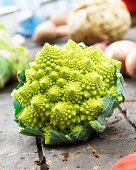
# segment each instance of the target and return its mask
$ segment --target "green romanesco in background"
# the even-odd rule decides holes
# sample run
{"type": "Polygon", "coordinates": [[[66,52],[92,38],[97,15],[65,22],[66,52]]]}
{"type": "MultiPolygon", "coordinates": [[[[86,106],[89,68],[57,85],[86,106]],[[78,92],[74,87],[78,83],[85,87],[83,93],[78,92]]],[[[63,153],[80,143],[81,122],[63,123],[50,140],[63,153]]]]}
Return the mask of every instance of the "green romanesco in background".
{"type": "Polygon", "coordinates": [[[71,40],[69,40],[65,48],[63,48],[56,46],[52,46],[47,43],[44,46],[41,52],[37,53],[35,61],[31,62],[28,69],[25,70],[25,79],[23,84],[13,91],[12,95],[17,104],[14,104],[16,121],[22,126],[22,130],[19,132],[26,134],[25,129],[37,130],[37,136],[40,131],[45,138],[45,144],[55,144],[67,142],[74,142],[77,140],[87,140],[94,129],[97,132],[102,132],[105,128],[105,118],[111,115],[115,107],[117,107],[124,100],[123,91],[122,92],[123,86],[122,77],[119,71],[121,63],[108,58],[100,49],[95,49],[92,47],[86,47],[82,44],[77,44],[71,40]],[[17,111],[19,106],[21,111],[17,111]]]}
{"type": "Polygon", "coordinates": [[[1,24],[0,26],[0,88],[1,90],[4,86],[9,80],[11,78],[16,75],[17,71],[20,70],[25,69],[28,64],[31,60],[31,58],[29,54],[27,49],[24,47],[17,45],[12,41],[12,37],[9,34],[4,28],[1,24]]]}

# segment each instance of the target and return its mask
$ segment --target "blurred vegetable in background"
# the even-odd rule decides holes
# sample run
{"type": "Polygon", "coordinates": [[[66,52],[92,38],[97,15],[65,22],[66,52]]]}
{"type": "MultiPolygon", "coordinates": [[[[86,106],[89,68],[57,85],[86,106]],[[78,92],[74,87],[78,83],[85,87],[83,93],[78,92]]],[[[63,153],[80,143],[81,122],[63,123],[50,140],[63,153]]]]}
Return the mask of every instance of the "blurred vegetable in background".
{"type": "Polygon", "coordinates": [[[120,160],[114,165],[113,166],[111,169],[112,170],[136,170],[136,152],[135,152],[131,154],[129,154],[129,155],[124,157],[120,160]]]}
{"type": "Polygon", "coordinates": [[[2,25],[0,25],[0,89],[4,87],[5,83],[9,81],[8,80],[13,76],[17,74],[15,73],[19,70],[25,69],[28,63],[31,59],[31,58],[29,54],[27,49],[21,46],[17,45],[14,44],[11,37],[2,25]]]}
{"type": "Polygon", "coordinates": [[[117,41],[111,44],[107,47],[105,52],[107,56],[111,58],[122,62],[122,64],[121,71],[123,75],[124,75],[128,74],[126,72],[126,67],[125,62],[128,55],[135,47],[136,49],[136,43],[132,41],[124,40],[120,40],[122,41],[117,41]]]}
{"type": "Polygon", "coordinates": [[[124,40],[120,40],[122,41],[117,41],[111,44],[106,48],[105,52],[107,56],[111,58],[122,62],[121,72],[124,76],[125,75],[132,77],[134,79],[136,79],[136,42],[132,41],[124,40]]]}
{"type": "Polygon", "coordinates": [[[125,2],[128,9],[131,15],[132,22],[132,26],[135,26],[136,24],[136,1],[132,0],[122,0],[125,2]]]}
{"type": "Polygon", "coordinates": [[[35,30],[33,36],[33,41],[36,43],[43,43],[53,40],[65,37],[67,36],[67,24],[66,26],[67,18],[67,12],[62,11],[58,11],[56,14],[56,12],[49,16],[49,20],[46,21],[38,25],[35,30]]]}
{"type": "Polygon", "coordinates": [[[136,13],[136,2],[133,0],[123,0],[126,4],[128,8],[128,10],[132,13],[136,13]]]}
{"type": "Polygon", "coordinates": [[[83,42],[88,45],[98,42],[105,41],[109,42],[113,42],[118,40],[121,39],[126,32],[129,28],[131,24],[131,18],[128,10],[122,0],[113,0],[115,1],[107,0],[93,0],[88,3],[85,3],[81,5],[72,12],[68,19],[68,33],[74,41],[79,42],[83,42]]]}

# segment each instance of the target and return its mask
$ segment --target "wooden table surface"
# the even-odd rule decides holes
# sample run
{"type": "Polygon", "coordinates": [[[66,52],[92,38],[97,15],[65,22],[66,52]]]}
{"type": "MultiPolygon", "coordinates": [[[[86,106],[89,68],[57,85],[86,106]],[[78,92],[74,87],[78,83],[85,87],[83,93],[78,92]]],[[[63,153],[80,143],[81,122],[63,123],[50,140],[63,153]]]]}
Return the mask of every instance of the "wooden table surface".
{"type": "MultiPolygon", "coordinates": [[[[132,152],[136,151],[136,93],[136,81],[129,78],[125,78],[125,86],[126,100],[122,105],[121,103],[120,109],[115,109],[113,116],[108,119],[107,124],[107,128],[103,133],[99,135],[95,135],[86,142],[78,144],[65,145],[57,147],[48,147],[42,144],[42,148],[48,165],[50,170],[110,170],[111,166],[122,157],[132,152]]],[[[0,170],[36,170],[40,169],[44,170],[47,168],[41,168],[36,165],[35,162],[38,158],[38,154],[35,137],[26,136],[22,135],[17,132],[18,126],[13,120],[13,115],[12,98],[10,94],[16,85],[17,84],[8,84],[4,89],[0,91],[0,170]]],[[[124,38],[136,40],[136,28],[132,28],[124,38]]],[[[34,55],[39,47],[31,47],[28,42],[26,45],[34,55]]]]}

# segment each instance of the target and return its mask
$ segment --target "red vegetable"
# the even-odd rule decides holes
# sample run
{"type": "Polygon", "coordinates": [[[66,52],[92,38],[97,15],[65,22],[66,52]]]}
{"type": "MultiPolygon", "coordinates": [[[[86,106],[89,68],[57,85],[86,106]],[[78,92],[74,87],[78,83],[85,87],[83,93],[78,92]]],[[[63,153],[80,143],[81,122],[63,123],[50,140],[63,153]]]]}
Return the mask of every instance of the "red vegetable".
{"type": "Polygon", "coordinates": [[[120,160],[114,165],[113,166],[111,169],[112,170],[136,170],[136,152],[135,152],[131,154],[130,154],[127,156],[126,156],[120,160]]]}
{"type": "Polygon", "coordinates": [[[128,8],[128,10],[132,13],[136,13],[136,4],[135,0],[124,0],[124,1],[126,4],[128,8]]]}

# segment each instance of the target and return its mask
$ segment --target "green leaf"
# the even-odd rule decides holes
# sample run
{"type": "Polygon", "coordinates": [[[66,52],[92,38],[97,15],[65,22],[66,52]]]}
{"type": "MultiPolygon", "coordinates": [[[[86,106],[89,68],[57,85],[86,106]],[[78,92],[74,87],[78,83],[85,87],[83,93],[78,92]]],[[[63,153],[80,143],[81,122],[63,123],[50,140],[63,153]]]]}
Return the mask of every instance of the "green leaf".
{"type": "Polygon", "coordinates": [[[110,117],[112,114],[114,110],[118,105],[118,101],[116,97],[114,96],[106,96],[104,99],[103,109],[102,110],[97,119],[100,124],[104,125],[105,123],[105,118],[110,117]]]}
{"type": "Polygon", "coordinates": [[[78,44],[80,45],[79,46],[83,48],[84,49],[88,47],[82,42],[78,44]]]}
{"type": "Polygon", "coordinates": [[[41,136],[42,137],[43,136],[42,132],[39,131],[31,128],[29,127],[27,127],[19,126],[19,131],[18,132],[25,135],[34,136],[41,136]]]}
{"type": "Polygon", "coordinates": [[[69,135],[72,140],[73,142],[73,140],[76,141],[83,141],[87,140],[92,133],[93,131],[90,125],[86,125],[88,126],[84,126],[83,128],[80,128],[82,129],[74,132],[73,132],[69,135]]]}
{"type": "Polygon", "coordinates": [[[25,84],[22,82],[20,82],[15,89],[17,90],[25,84]]]}
{"type": "Polygon", "coordinates": [[[124,86],[123,88],[124,84],[124,80],[122,74],[117,71],[116,75],[117,77],[116,83],[117,85],[117,93],[122,95],[123,97],[123,102],[125,99],[124,86]]]}
{"type": "Polygon", "coordinates": [[[89,122],[89,123],[94,130],[95,131],[99,133],[102,133],[104,131],[106,126],[101,124],[96,120],[92,121],[89,122]]]}
{"type": "Polygon", "coordinates": [[[76,131],[66,135],[60,132],[52,130],[49,132],[45,134],[45,144],[49,145],[53,145],[66,143],[71,142],[82,141],[86,141],[90,136],[93,132],[93,129],[92,128],[89,124],[85,126],[79,130],[76,131]]]}
{"type": "Polygon", "coordinates": [[[21,70],[23,71],[18,71],[17,75],[19,82],[25,83],[26,81],[25,70],[21,70]]]}
{"type": "Polygon", "coordinates": [[[54,145],[59,144],[66,143],[70,142],[70,138],[67,138],[64,134],[57,131],[55,131],[51,130],[51,131],[45,134],[45,144],[50,145],[54,145]]]}
{"type": "Polygon", "coordinates": [[[17,119],[21,112],[23,108],[19,101],[14,97],[13,99],[13,103],[14,109],[15,110],[14,117],[17,119]]]}
{"type": "Polygon", "coordinates": [[[88,140],[90,136],[93,132],[93,129],[90,125],[89,123],[86,127],[86,133],[83,139],[83,141],[84,141],[88,140]]]}

